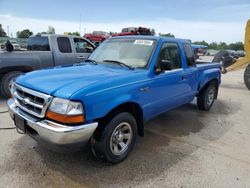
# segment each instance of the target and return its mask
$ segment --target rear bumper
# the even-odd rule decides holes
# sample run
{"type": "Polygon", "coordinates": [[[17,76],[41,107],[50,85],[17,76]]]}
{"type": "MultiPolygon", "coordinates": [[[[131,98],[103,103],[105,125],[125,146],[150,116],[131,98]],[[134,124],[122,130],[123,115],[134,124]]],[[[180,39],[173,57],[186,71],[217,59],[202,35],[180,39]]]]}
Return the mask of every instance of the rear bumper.
{"type": "MultiPolygon", "coordinates": [[[[87,143],[90,138],[94,132],[99,123],[95,122],[87,124],[86,124],[74,126],[68,126],[60,124],[47,120],[41,120],[34,117],[24,112],[16,106],[16,105],[13,99],[9,99],[7,103],[8,105],[10,115],[14,120],[14,116],[18,116],[25,120],[26,133],[39,142],[42,142],[57,145],[63,146],[66,145],[74,145],[87,143]]],[[[18,132],[25,133],[18,129],[17,129],[18,132]]]]}

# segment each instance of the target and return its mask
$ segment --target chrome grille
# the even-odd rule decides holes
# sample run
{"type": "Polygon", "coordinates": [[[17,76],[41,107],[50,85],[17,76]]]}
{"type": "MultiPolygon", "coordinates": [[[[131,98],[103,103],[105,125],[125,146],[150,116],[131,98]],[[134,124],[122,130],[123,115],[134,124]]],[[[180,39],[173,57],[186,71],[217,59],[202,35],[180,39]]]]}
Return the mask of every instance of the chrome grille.
{"type": "Polygon", "coordinates": [[[44,117],[47,109],[52,99],[53,98],[49,95],[44,94],[27,88],[21,86],[17,84],[13,84],[11,91],[13,97],[18,107],[24,111],[28,113],[37,117],[42,118],[44,117]]]}

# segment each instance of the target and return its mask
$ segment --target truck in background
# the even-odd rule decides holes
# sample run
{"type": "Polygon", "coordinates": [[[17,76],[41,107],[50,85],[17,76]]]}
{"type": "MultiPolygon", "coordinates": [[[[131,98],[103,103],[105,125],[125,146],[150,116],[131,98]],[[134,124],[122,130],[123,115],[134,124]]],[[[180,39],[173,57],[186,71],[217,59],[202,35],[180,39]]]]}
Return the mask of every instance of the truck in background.
{"type": "Polygon", "coordinates": [[[84,35],[84,39],[85,38],[89,40],[94,43],[100,43],[104,41],[106,39],[110,37],[109,33],[102,31],[93,31],[92,33],[88,33],[84,35]]]}
{"type": "Polygon", "coordinates": [[[10,92],[9,90],[11,81],[18,76],[30,71],[45,68],[57,66],[64,65],[72,64],[81,62],[88,58],[95,48],[95,45],[87,39],[76,36],[67,35],[37,35],[29,37],[27,44],[27,51],[14,51],[10,52],[6,51],[0,51],[0,90],[2,95],[6,98],[10,98],[10,92]]]}
{"type": "Polygon", "coordinates": [[[151,30],[149,28],[141,27],[126,27],[128,28],[123,28],[121,32],[122,33],[116,33],[112,34],[112,37],[119,36],[135,35],[152,35],[151,30]]]}

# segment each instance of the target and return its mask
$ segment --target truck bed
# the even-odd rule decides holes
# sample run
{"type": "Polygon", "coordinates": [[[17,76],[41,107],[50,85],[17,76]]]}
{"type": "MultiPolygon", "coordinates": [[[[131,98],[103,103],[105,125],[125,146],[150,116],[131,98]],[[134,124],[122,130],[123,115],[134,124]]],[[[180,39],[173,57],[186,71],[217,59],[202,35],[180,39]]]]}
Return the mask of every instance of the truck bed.
{"type": "Polygon", "coordinates": [[[220,63],[210,62],[197,62],[197,66],[198,68],[203,70],[204,69],[216,68],[220,68],[221,66],[221,64],[220,63]]]}

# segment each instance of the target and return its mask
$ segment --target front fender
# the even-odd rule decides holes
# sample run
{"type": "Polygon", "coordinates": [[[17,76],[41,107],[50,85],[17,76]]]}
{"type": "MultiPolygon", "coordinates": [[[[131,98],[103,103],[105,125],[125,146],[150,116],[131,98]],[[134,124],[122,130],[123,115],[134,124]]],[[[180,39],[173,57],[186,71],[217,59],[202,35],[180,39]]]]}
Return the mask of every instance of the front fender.
{"type": "Polygon", "coordinates": [[[92,120],[97,119],[103,117],[108,114],[111,110],[120,105],[126,103],[130,102],[137,103],[133,96],[130,94],[127,93],[122,95],[114,94],[110,95],[106,94],[107,95],[88,97],[88,99],[84,101],[84,108],[86,109],[85,114],[86,120],[92,120]]]}

